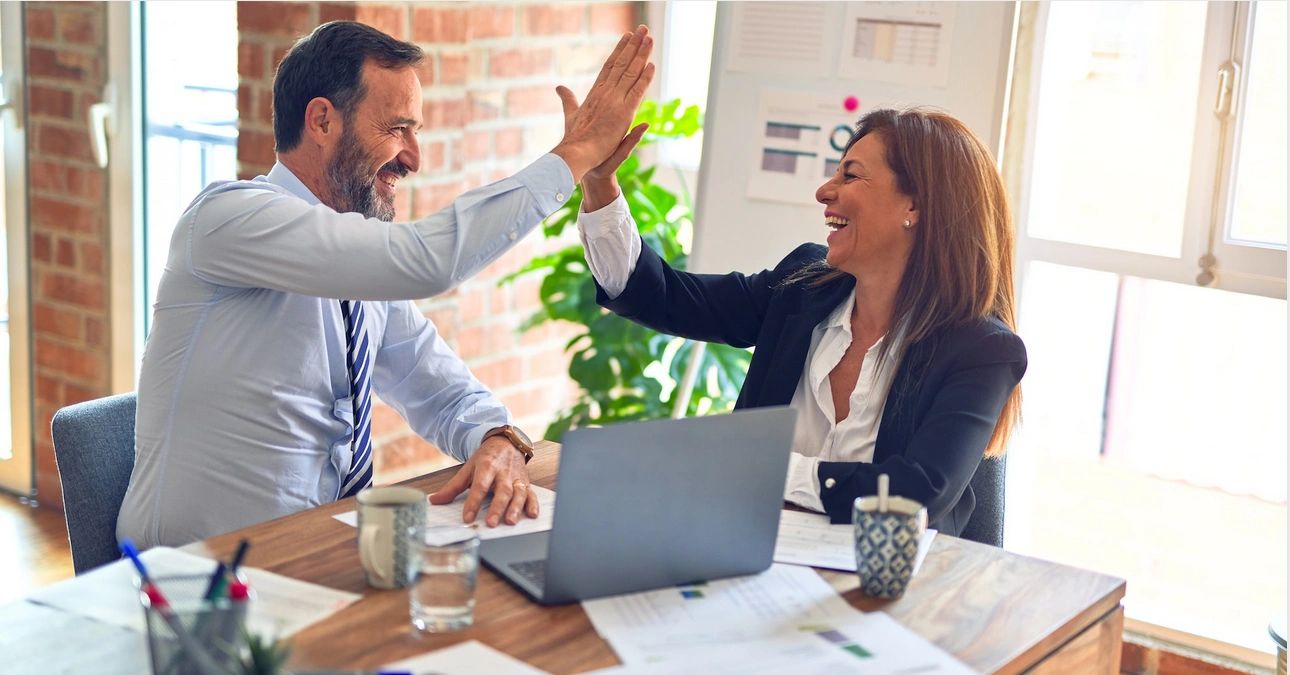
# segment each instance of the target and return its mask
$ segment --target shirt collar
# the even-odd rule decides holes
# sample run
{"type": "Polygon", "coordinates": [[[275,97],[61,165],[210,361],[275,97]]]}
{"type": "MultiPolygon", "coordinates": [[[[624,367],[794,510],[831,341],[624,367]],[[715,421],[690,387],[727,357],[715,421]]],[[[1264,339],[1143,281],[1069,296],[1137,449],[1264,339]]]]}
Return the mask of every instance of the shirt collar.
{"type": "Polygon", "coordinates": [[[266,176],[267,181],[273,184],[286,189],[294,195],[313,205],[321,204],[320,200],[308,189],[298,177],[280,162],[276,162],[266,176]]]}

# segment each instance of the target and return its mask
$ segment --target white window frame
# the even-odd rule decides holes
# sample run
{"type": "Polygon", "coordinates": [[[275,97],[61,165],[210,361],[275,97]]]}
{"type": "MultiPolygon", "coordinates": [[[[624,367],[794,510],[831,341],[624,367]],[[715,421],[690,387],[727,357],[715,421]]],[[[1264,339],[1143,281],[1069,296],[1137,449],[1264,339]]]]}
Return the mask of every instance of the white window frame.
{"type": "Polygon", "coordinates": [[[139,3],[108,2],[108,41],[109,45],[108,80],[103,98],[109,107],[107,126],[110,257],[109,269],[110,365],[110,388],[116,394],[136,389],[144,342],[144,316],[148,308],[142,306],[144,279],[143,233],[142,126],[141,84],[142,80],[141,17],[139,3]]]}
{"type": "Polygon", "coordinates": [[[30,228],[28,218],[25,76],[25,3],[0,3],[0,19],[3,67],[3,99],[6,104],[0,113],[4,136],[4,184],[0,189],[5,189],[5,234],[7,242],[9,313],[9,374],[12,459],[0,461],[0,489],[26,497],[34,493],[34,448],[32,436],[32,397],[31,380],[29,250],[30,228]]]}
{"type": "MultiPolygon", "coordinates": [[[[1177,258],[1046,239],[1028,234],[1025,221],[1030,211],[1029,181],[1034,169],[1033,155],[1037,122],[1043,39],[1048,21],[1050,3],[1029,5],[1033,33],[1028,40],[1019,40],[1020,48],[1030,50],[1025,78],[1031,101],[1016,101],[1011,114],[1023,116],[1024,139],[1017,151],[1021,156],[1004,157],[1017,170],[1009,188],[1016,199],[1017,227],[1017,259],[1022,276],[1031,260],[1187,284],[1197,284],[1201,257],[1207,254],[1211,228],[1215,232],[1213,253],[1220,262],[1211,288],[1285,298],[1286,249],[1244,245],[1224,240],[1231,213],[1231,186],[1234,175],[1233,146],[1238,125],[1228,121],[1240,118],[1214,114],[1220,86],[1219,70],[1230,60],[1243,63],[1248,57],[1248,25],[1252,17],[1248,3],[1214,2],[1208,4],[1204,50],[1202,55],[1192,159],[1180,254],[1177,258]]],[[[1244,84],[1245,72],[1242,68],[1235,96],[1238,115],[1242,112],[1240,90],[1244,84]]]]}

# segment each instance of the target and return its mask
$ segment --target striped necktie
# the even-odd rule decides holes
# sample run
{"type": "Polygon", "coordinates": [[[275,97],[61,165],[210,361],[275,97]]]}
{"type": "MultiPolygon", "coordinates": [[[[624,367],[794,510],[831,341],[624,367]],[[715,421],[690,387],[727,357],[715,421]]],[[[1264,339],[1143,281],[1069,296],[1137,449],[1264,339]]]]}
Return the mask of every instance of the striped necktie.
{"type": "Polygon", "coordinates": [[[347,350],[347,361],[350,378],[354,413],[353,456],[350,469],[342,485],[340,498],[352,496],[372,483],[372,449],[370,423],[371,403],[371,394],[368,352],[369,345],[362,303],[357,301],[340,300],[341,310],[346,326],[347,350]]]}

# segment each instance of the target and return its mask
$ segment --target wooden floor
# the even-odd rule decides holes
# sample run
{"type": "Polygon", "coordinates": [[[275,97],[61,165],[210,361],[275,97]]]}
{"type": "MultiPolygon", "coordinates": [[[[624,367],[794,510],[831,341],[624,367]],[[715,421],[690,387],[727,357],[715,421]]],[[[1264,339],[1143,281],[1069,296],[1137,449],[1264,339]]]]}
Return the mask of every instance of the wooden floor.
{"type": "Polygon", "coordinates": [[[74,576],[63,513],[55,509],[29,506],[12,495],[0,494],[0,580],[0,605],[19,598],[32,590],[74,576]]]}

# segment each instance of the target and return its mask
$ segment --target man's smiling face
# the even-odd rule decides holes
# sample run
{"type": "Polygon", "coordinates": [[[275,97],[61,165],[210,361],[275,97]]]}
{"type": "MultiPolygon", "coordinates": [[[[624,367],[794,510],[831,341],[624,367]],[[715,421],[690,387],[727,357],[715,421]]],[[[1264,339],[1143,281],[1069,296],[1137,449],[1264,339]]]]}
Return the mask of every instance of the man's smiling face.
{"type": "Polygon", "coordinates": [[[353,111],[345,116],[343,133],[326,167],[330,206],[340,212],[356,212],[371,218],[392,221],[395,214],[394,200],[398,181],[408,174],[419,170],[419,148],[416,134],[421,126],[421,88],[413,68],[386,69],[370,62],[364,64],[362,74],[363,95],[353,111]]]}

